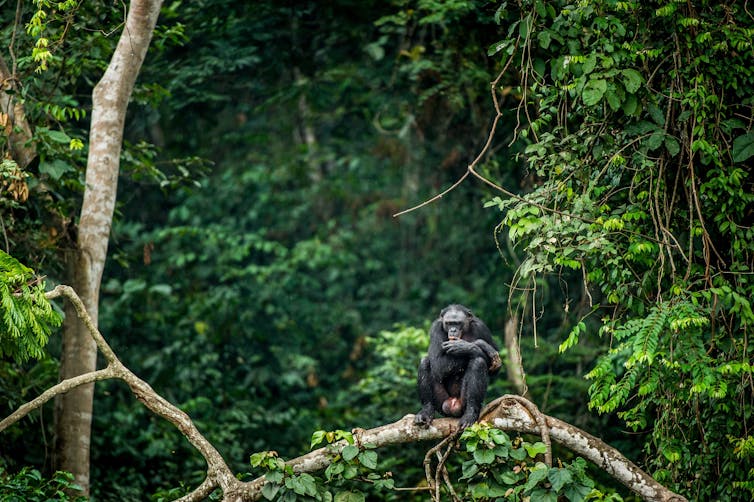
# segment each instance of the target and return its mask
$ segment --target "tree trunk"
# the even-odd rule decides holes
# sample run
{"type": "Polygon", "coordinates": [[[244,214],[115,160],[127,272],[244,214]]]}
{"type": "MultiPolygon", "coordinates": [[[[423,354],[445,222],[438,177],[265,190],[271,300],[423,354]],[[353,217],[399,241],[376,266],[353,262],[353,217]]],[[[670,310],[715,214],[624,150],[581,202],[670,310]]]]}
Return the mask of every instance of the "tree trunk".
{"type": "MultiPolygon", "coordinates": [[[[162,0],[133,0],[130,4],[127,20],[108,68],[94,90],[84,195],[78,229],[77,246],[68,260],[68,270],[72,281],[96,325],[98,317],[98,303],[101,278],[104,267],[116,196],[122,138],[127,105],[154,31],[162,0]]],[[[89,490],[89,454],[94,384],[88,384],[66,394],[56,401],[56,425],[55,468],[73,473],[76,481],[88,496],[89,490]]],[[[73,311],[67,308],[63,336],[63,348],[61,359],[60,378],[64,379],[95,370],[97,351],[94,341],[73,311]]]]}

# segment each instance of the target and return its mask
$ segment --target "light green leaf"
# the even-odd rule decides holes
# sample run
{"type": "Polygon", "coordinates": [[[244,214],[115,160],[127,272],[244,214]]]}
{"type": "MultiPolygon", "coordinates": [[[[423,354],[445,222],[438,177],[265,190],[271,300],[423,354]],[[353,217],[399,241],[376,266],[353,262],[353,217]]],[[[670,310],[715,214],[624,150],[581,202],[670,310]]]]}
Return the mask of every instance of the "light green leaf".
{"type": "Polygon", "coordinates": [[[364,502],[366,499],[364,494],[358,491],[354,492],[348,491],[340,492],[335,495],[334,502],[364,502]]]}
{"type": "Polygon", "coordinates": [[[596,66],[597,61],[597,57],[595,53],[591,53],[586,59],[583,64],[582,68],[584,75],[588,74],[592,72],[596,66]]]}

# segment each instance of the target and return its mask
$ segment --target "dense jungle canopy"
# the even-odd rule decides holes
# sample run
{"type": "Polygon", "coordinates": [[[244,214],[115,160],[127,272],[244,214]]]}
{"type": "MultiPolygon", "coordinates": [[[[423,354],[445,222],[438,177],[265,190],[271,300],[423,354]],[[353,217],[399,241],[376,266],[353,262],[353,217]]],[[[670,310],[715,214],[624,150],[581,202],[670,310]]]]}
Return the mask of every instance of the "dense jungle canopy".
{"type": "MultiPolygon", "coordinates": [[[[130,41],[126,15],[141,2],[158,7],[159,17],[128,103],[117,181],[117,199],[98,298],[97,326],[123,364],[184,412],[244,481],[268,473],[264,497],[283,500],[428,500],[423,461],[431,442],[374,449],[346,431],[376,427],[417,411],[416,368],[427,348],[429,323],[450,303],[467,304],[490,328],[502,349],[506,327],[522,353],[489,386],[487,397],[523,393],[545,413],[602,438],[668,489],[690,500],[743,501],[754,498],[754,348],[748,339],[754,323],[754,14],[747,1],[447,0],[248,2],[217,0],[123,2],[0,0],[0,154],[0,420],[59,381],[66,345],[61,334],[76,313],[43,296],[57,285],[80,281],[83,194],[91,188],[95,86],[109,70],[119,40],[130,41]],[[293,475],[278,463],[340,438],[350,443],[325,472],[293,475]]],[[[149,412],[122,381],[106,380],[94,386],[88,486],[78,493],[93,501],[172,500],[194,489],[205,478],[206,462],[174,426],[149,412]]],[[[637,494],[576,454],[554,444],[554,466],[544,465],[541,437],[473,426],[447,464],[459,500],[636,500],[637,494]]],[[[60,447],[55,426],[67,413],[51,401],[0,432],[0,500],[69,500],[77,495],[71,476],[57,472],[60,447]]]]}

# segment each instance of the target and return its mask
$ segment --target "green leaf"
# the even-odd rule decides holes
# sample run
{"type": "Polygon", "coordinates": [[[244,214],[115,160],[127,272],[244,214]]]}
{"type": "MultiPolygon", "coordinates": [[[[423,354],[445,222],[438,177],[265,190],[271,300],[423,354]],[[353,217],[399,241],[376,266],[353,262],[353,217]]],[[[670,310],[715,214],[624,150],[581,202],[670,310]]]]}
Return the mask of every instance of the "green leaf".
{"type": "Polygon", "coordinates": [[[593,488],[589,486],[581,484],[573,484],[567,486],[562,494],[571,502],[581,502],[591,493],[593,488]]]}
{"type": "Polygon", "coordinates": [[[326,435],[326,431],[322,430],[316,430],[312,435],[310,447],[311,450],[315,446],[319,444],[324,440],[326,435]]]}
{"type": "Polygon", "coordinates": [[[340,492],[335,495],[334,502],[363,502],[366,500],[365,496],[362,492],[356,491],[355,492],[350,491],[340,492]]]}
{"type": "Polygon", "coordinates": [[[269,483],[278,484],[276,483],[281,483],[283,480],[284,476],[283,472],[279,471],[273,471],[265,474],[265,478],[269,483]]]}
{"type": "Polygon", "coordinates": [[[638,113],[639,107],[639,102],[637,98],[634,94],[628,94],[622,104],[622,108],[625,114],[630,116],[638,113]]]}
{"type": "Polygon", "coordinates": [[[566,469],[560,468],[551,468],[548,473],[548,479],[551,484],[554,491],[559,492],[564,485],[571,483],[573,479],[570,471],[566,469]]]}
{"type": "Polygon", "coordinates": [[[519,33],[522,39],[524,40],[528,39],[530,33],[531,25],[532,21],[531,14],[529,14],[524,18],[523,18],[519,27],[519,33]]]}
{"type": "Polygon", "coordinates": [[[608,104],[613,112],[618,111],[621,107],[622,102],[620,98],[614,90],[608,90],[605,96],[608,104]]]}
{"type": "Polygon", "coordinates": [[[274,500],[280,489],[282,485],[270,483],[266,483],[262,489],[262,494],[265,499],[270,500],[274,500]]]}
{"type": "Polygon", "coordinates": [[[582,91],[582,97],[583,101],[586,106],[593,106],[599,103],[607,89],[607,81],[603,79],[590,79],[582,91]]]}
{"type": "Polygon", "coordinates": [[[546,31],[540,31],[537,36],[537,39],[541,48],[546,50],[549,46],[551,42],[551,36],[549,32],[545,30],[546,31]]]}
{"type": "Polygon", "coordinates": [[[70,144],[71,138],[65,133],[61,131],[53,130],[49,130],[45,131],[46,137],[49,137],[52,141],[66,145],[70,144]]]}
{"type": "Polygon", "coordinates": [[[662,127],[665,125],[665,117],[662,110],[658,106],[654,104],[650,103],[647,108],[650,115],[656,124],[662,127]]]}
{"type": "Polygon", "coordinates": [[[490,45],[487,51],[487,56],[492,56],[506,48],[511,43],[507,40],[503,40],[490,45]]]}
{"type": "Polygon", "coordinates": [[[510,450],[510,456],[515,460],[522,461],[526,459],[527,457],[527,452],[522,448],[515,448],[510,450]]]}
{"type": "Polygon", "coordinates": [[[545,444],[541,442],[537,442],[532,444],[524,443],[524,447],[528,455],[532,458],[536,457],[539,454],[546,454],[547,448],[545,444]]]}
{"type": "Polygon", "coordinates": [[[584,75],[588,74],[592,72],[596,66],[597,62],[597,56],[595,53],[591,53],[586,59],[583,64],[582,68],[584,75]]]}
{"type": "Polygon", "coordinates": [[[557,502],[557,494],[550,490],[544,489],[537,489],[531,493],[530,500],[540,502],[557,502]]]}
{"type": "Polygon", "coordinates": [[[744,162],[752,156],[754,155],[754,131],[751,131],[743,135],[739,136],[733,141],[732,150],[732,157],[734,162],[744,162]]]}
{"type": "Polygon", "coordinates": [[[51,178],[56,181],[60,179],[65,173],[76,171],[75,167],[68,163],[60,159],[55,159],[53,160],[40,162],[39,169],[40,173],[48,175],[51,178]]]}
{"type": "Polygon", "coordinates": [[[367,450],[359,453],[358,457],[360,464],[369,469],[376,469],[378,456],[376,452],[372,450],[367,450]]]}
{"type": "Polygon", "coordinates": [[[665,135],[663,131],[659,130],[651,135],[646,142],[647,145],[650,151],[655,150],[660,147],[663,143],[665,135]]]}
{"type": "Polygon", "coordinates": [[[359,452],[359,448],[354,445],[346,445],[341,452],[341,454],[344,460],[348,461],[352,460],[358,456],[359,452]]]}
{"type": "Polygon", "coordinates": [[[625,69],[621,71],[623,85],[629,93],[634,94],[639,89],[643,82],[643,78],[641,74],[636,70],[632,69],[625,69]]]}
{"type": "Polygon", "coordinates": [[[479,470],[478,464],[473,461],[467,461],[462,464],[462,477],[459,479],[471,479],[479,470]]]}
{"type": "Polygon", "coordinates": [[[344,469],[343,476],[346,479],[354,479],[358,474],[358,470],[356,466],[352,464],[347,464],[344,469]]]}
{"type": "Polygon", "coordinates": [[[513,485],[518,483],[521,477],[521,474],[517,474],[511,471],[505,471],[495,476],[498,481],[508,485],[513,485]]]}
{"type": "Polygon", "coordinates": [[[475,450],[473,456],[475,461],[480,464],[490,464],[494,461],[496,457],[494,451],[487,449],[480,449],[475,450]]]}
{"type": "Polygon", "coordinates": [[[664,141],[665,147],[671,156],[671,157],[675,157],[680,151],[680,146],[677,140],[671,136],[666,136],[664,141]]]}
{"type": "Polygon", "coordinates": [[[524,491],[529,491],[533,489],[539,482],[547,478],[548,472],[548,468],[543,462],[538,462],[531,470],[527,482],[524,487],[524,491]]]}

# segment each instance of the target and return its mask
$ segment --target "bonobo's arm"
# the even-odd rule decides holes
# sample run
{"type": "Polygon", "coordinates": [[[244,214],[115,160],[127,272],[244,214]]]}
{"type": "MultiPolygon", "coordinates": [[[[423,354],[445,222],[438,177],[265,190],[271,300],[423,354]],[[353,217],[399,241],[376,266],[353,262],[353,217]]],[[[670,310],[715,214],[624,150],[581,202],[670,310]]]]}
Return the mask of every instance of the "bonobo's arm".
{"type": "Polygon", "coordinates": [[[501,359],[492,339],[491,333],[481,320],[476,319],[471,324],[468,336],[468,340],[463,339],[451,341],[446,341],[442,343],[442,348],[445,353],[457,357],[482,357],[486,360],[488,368],[488,373],[493,374],[497,372],[502,365],[501,359]]]}
{"type": "Polygon", "coordinates": [[[487,363],[489,373],[495,373],[502,365],[501,359],[497,350],[481,339],[471,342],[461,339],[462,340],[446,341],[442,344],[445,353],[455,357],[462,357],[466,358],[483,357],[487,363]]]}

